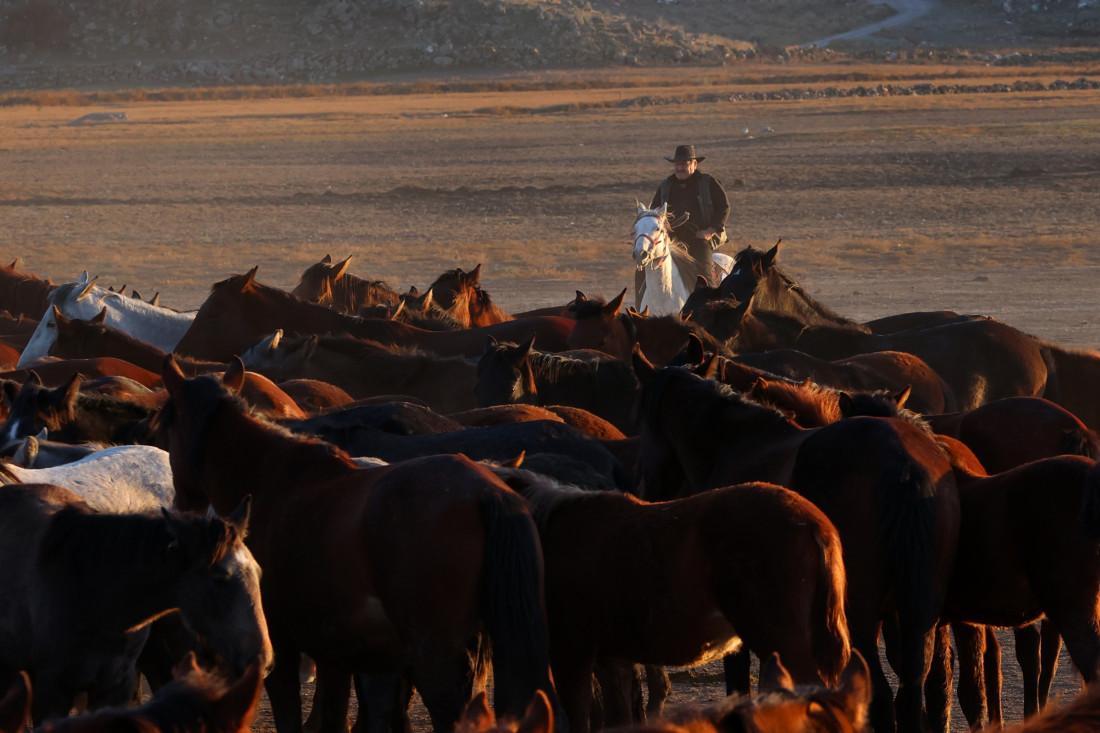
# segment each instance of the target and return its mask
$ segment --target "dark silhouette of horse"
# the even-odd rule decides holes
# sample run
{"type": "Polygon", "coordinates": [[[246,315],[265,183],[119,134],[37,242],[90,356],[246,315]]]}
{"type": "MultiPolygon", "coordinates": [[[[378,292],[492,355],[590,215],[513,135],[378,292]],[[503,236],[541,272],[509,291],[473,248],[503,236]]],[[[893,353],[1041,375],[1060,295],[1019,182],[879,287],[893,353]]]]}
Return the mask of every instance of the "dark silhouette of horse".
{"type": "Polygon", "coordinates": [[[416,346],[443,356],[479,357],[488,334],[506,340],[521,341],[535,333],[544,349],[559,351],[566,349],[566,340],[574,324],[570,319],[548,316],[510,321],[489,326],[457,331],[428,331],[390,320],[354,318],[308,302],[276,288],[263,285],[255,281],[256,267],[247,273],[231,277],[214,285],[210,295],[199,309],[192,325],[177,344],[175,353],[202,359],[226,361],[243,352],[258,340],[281,329],[287,334],[346,334],[395,346],[416,346]]]}
{"type": "Polygon", "coordinates": [[[406,395],[422,400],[438,412],[445,413],[471,409],[477,406],[473,390],[476,379],[476,366],[459,356],[439,357],[415,348],[388,347],[376,342],[343,335],[316,335],[284,337],[281,332],[276,332],[241,355],[248,368],[264,374],[278,382],[294,378],[308,378],[335,385],[356,399],[385,395],[406,395]]]}
{"type": "Polygon", "coordinates": [[[754,484],[721,488],[670,502],[651,504],[619,492],[590,492],[562,485],[521,469],[500,469],[495,472],[531,504],[544,549],[553,677],[573,731],[588,731],[594,666],[600,657],[662,665],[686,665],[722,655],[737,638],[762,657],[776,650],[790,663],[795,679],[804,683],[836,682],[849,656],[848,630],[844,610],[845,580],[839,535],[827,518],[806,499],[774,485],[754,484]]]}
{"type": "Polygon", "coordinates": [[[898,637],[888,640],[899,681],[896,704],[898,728],[907,731],[921,730],[923,684],[929,668],[933,638],[954,559],[959,523],[958,497],[949,461],[927,433],[906,421],[882,418],[855,418],[812,429],[801,429],[773,408],[764,407],[722,385],[673,366],[655,371],[639,354],[634,362],[643,386],[639,402],[642,444],[639,453],[642,496],[653,499],[666,498],[686,480],[692,493],[746,481],[767,481],[789,487],[817,504],[840,531],[849,585],[847,610],[853,645],[867,658],[876,687],[871,716],[877,731],[893,730],[895,703],[877,656],[878,629],[885,620],[898,624],[898,637]]]}
{"type": "Polygon", "coordinates": [[[7,597],[0,634],[0,670],[8,680],[21,668],[29,671],[34,687],[33,716],[36,722],[68,713],[78,692],[87,691],[89,708],[127,704],[133,695],[136,660],[149,634],[150,624],[175,609],[225,660],[232,673],[240,674],[257,658],[265,671],[271,660],[271,649],[259,598],[259,568],[242,543],[249,519],[247,500],[225,519],[173,514],[101,514],[93,512],[78,496],[60,487],[37,484],[0,487],[0,581],[4,587],[25,589],[7,597]]]}
{"type": "Polygon", "coordinates": [[[451,730],[472,694],[473,668],[470,650],[483,632],[492,640],[497,712],[519,715],[539,689],[554,695],[549,676],[548,639],[542,603],[541,551],[535,526],[521,499],[483,467],[461,456],[439,455],[378,468],[360,468],[344,452],[325,442],[295,436],[251,417],[234,392],[235,385],[208,376],[187,379],[169,359],[163,377],[171,397],[162,414],[162,428],[170,450],[178,507],[226,511],[247,494],[254,496],[249,541],[263,570],[263,592],[277,663],[266,684],[278,730],[301,730],[298,659],[305,652],[317,662],[318,684],[324,684],[322,720],[338,726],[346,719],[349,672],[406,674],[419,691],[437,730],[451,730]]]}
{"type": "Polygon", "coordinates": [[[485,326],[512,320],[512,316],[506,313],[493,303],[489,294],[480,288],[480,263],[471,272],[465,272],[460,268],[447,271],[436,278],[429,288],[437,305],[454,318],[465,328],[485,326]]]}
{"type": "Polygon", "coordinates": [[[519,345],[498,342],[491,336],[477,365],[477,379],[474,389],[479,405],[483,407],[499,404],[526,403],[544,406],[559,405],[581,407],[606,420],[627,435],[636,433],[633,410],[638,390],[638,382],[630,363],[621,360],[607,359],[589,361],[535,351],[533,338],[519,345]]]}
{"type": "Polygon", "coordinates": [[[307,301],[325,306],[344,314],[357,315],[363,307],[377,304],[394,305],[400,301],[400,295],[384,281],[363,279],[348,272],[351,256],[338,263],[333,263],[330,255],[326,254],[324,258],[304,271],[292,294],[307,301]]]}
{"type": "Polygon", "coordinates": [[[263,679],[259,663],[253,663],[240,678],[232,682],[202,669],[197,665],[194,655],[189,654],[176,670],[176,680],[159,689],[152,699],[135,709],[113,708],[73,717],[48,721],[38,729],[43,733],[117,733],[122,730],[142,733],[248,733],[257,714],[263,679]]]}
{"type": "Polygon", "coordinates": [[[1049,342],[1042,342],[1050,375],[1044,397],[1070,410],[1094,431],[1100,431],[1100,356],[1100,351],[1084,349],[1068,349],[1049,342]]]}

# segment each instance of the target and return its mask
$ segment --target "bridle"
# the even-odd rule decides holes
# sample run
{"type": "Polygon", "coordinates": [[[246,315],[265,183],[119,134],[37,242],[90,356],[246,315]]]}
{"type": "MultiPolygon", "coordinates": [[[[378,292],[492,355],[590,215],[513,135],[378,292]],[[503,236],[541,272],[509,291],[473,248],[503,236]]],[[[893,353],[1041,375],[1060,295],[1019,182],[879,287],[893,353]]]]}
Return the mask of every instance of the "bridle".
{"type": "Polygon", "coordinates": [[[645,232],[637,233],[634,239],[634,246],[637,247],[638,239],[644,238],[649,242],[651,251],[657,249],[658,243],[662,238],[666,240],[666,245],[664,254],[655,259],[651,259],[647,262],[638,266],[639,271],[648,265],[655,270],[660,268],[668,257],[671,251],[667,244],[668,231],[665,225],[666,221],[663,216],[651,211],[641,213],[636,219],[635,225],[644,218],[653,218],[658,220],[658,226],[657,230],[660,234],[656,238],[645,232]]]}

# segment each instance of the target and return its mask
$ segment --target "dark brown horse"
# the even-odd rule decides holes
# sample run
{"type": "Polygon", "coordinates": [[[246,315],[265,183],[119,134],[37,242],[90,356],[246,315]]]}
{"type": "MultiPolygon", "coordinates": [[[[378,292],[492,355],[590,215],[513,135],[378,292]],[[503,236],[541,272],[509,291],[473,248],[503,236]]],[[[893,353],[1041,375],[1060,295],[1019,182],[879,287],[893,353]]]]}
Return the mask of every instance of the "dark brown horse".
{"type": "Polygon", "coordinates": [[[352,315],[359,313],[362,308],[376,304],[393,305],[399,303],[400,295],[382,280],[366,280],[347,272],[351,257],[333,265],[330,255],[326,254],[324,258],[304,271],[292,294],[305,300],[331,308],[341,313],[352,315]]]}
{"type": "Polygon", "coordinates": [[[879,628],[886,619],[900,628],[894,647],[899,686],[896,702],[898,726],[905,731],[921,730],[922,687],[930,665],[933,638],[954,558],[959,522],[958,498],[950,462],[927,433],[906,421],[877,418],[848,419],[820,428],[802,429],[771,408],[760,406],[726,387],[679,368],[651,369],[640,356],[634,362],[643,386],[639,402],[643,446],[639,451],[643,496],[659,499],[679,490],[685,479],[692,493],[745,481],[760,480],[787,486],[817,504],[840,531],[849,583],[848,616],[853,644],[869,662],[876,685],[871,715],[877,731],[893,730],[895,702],[877,658],[879,628]]]}
{"type": "Polygon", "coordinates": [[[1094,431],[1100,431],[1100,352],[1086,349],[1078,350],[1064,348],[1045,341],[1043,347],[1048,360],[1048,368],[1051,374],[1043,396],[1071,411],[1094,431]]]}
{"type": "Polygon", "coordinates": [[[688,665],[719,657],[739,640],[762,657],[776,650],[787,660],[796,680],[803,683],[835,682],[847,661],[850,649],[844,609],[845,579],[839,535],[831,523],[812,503],[785,489],[765,483],[717,489],[670,502],[651,504],[619,492],[589,492],[561,485],[526,471],[502,468],[496,472],[531,504],[543,544],[553,676],[572,731],[587,732],[592,694],[591,678],[598,657],[638,663],[688,665]]]}
{"type": "Polygon", "coordinates": [[[288,334],[346,334],[388,345],[422,348],[442,356],[478,357],[489,334],[503,340],[521,341],[535,334],[542,348],[553,351],[565,350],[567,338],[574,324],[573,320],[557,317],[544,317],[516,320],[484,327],[457,331],[428,331],[390,320],[353,318],[305,301],[284,291],[257,283],[255,267],[244,275],[238,275],[215,284],[210,295],[200,308],[191,327],[177,345],[175,352],[201,359],[226,361],[245,350],[260,339],[281,329],[288,334]]]}
{"type": "Polygon", "coordinates": [[[493,641],[497,711],[519,716],[539,688],[553,695],[548,668],[548,637],[542,605],[541,552],[534,524],[521,499],[486,469],[461,456],[440,455],[377,468],[359,468],[345,453],[319,441],[294,436],[254,419],[221,381],[210,377],[186,378],[170,360],[163,376],[171,397],[163,416],[179,506],[224,512],[245,495],[253,495],[249,542],[264,572],[262,588],[277,666],[266,682],[278,730],[301,731],[298,661],[302,652],[317,660],[319,681],[325,682],[323,726],[342,731],[346,716],[349,672],[407,673],[421,694],[436,730],[451,730],[472,694],[473,667],[469,650],[483,631],[493,641]]]}
{"type": "Polygon", "coordinates": [[[506,313],[493,303],[489,294],[480,288],[480,263],[471,272],[464,272],[460,267],[443,273],[428,287],[437,305],[454,318],[465,328],[485,326],[512,320],[512,316],[506,313]]]}
{"type": "Polygon", "coordinates": [[[39,729],[42,733],[118,733],[123,730],[138,733],[248,733],[258,711],[263,679],[259,664],[252,664],[238,680],[231,682],[198,667],[193,654],[189,654],[176,671],[177,679],[157,691],[153,698],[136,709],[120,708],[105,709],[89,714],[48,721],[39,729]]]}

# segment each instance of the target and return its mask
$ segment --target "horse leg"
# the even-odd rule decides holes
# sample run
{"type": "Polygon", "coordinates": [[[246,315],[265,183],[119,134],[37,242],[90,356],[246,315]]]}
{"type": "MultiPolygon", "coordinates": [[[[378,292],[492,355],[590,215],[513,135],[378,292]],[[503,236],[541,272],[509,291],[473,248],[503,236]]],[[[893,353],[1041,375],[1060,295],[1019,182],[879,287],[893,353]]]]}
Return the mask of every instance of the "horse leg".
{"type": "Polygon", "coordinates": [[[297,649],[281,647],[273,642],[275,653],[275,666],[263,682],[270,702],[274,724],[279,733],[302,733],[302,710],[300,693],[299,670],[301,656],[297,649]]]}
{"type": "Polygon", "coordinates": [[[895,729],[895,720],[893,692],[882,668],[878,648],[879,624],[870,625],[850,625],[851,646],[861,652],[868,665],[872,681],[873,693],[870,709],[870,720],[875,733],[892,733],[895,729]]]}
{"type": "Polygon", "coordinates": [[[413,652],[411,670],[411,681],[419,691],[435,731],[449,731],[453,729],[473,695],[474,664],[464,646],[451,649],[441,649],[437,646],[425,645],[413,652]]]}
{"type": "Polygon", "coordinates": [[[1031,624],[1013,630],[1015,641],[1015,656],[1021,670],[1023,689],[1024,714],[1025,718],[1038,714],[1039,708],[1039,698],[1038,689],[1041,664],[1040,660],[1041,646],[1040,630],[1037,624],[1031,624]]]}
{"type": "Polygon", "coordinates": [[[984,656],[985,678],[985,689],[990,726],[1001,727],[1003,722],[1002,699],[1001,695],[1003,683],[1001,655],[1001,646],[992,627],[987,627],[985,638],[985,652],[984,656]]]}
{"type": "Polygon", "coordinates": [[[1041,622],[1040,635],[1041,668],[1038,689],[1040,710],[1046,706],[1052,683],[1057,670],[1062,641],[1057,626],[1049,619],[1045,619],[1041,622]]]}
{"type": "Polygon", "coordinates": [[[751,693],[751,653],[747,647],[743,645],[739,651],[723,656],[723,663],[727,695],[735,693],[742,695],[747,695],[751,693]]]}
{"type": "Polygon", "coordinates": [[[405,675],[398,673],[391,674],[357,674],[354,678],[356,695],[359,703],[356,722],[352,729],[353,733],[411,733],[411,724],[408,717],[408,708],[412,694],[412,688],[405,675]]]}
{"type": "Polygon", "coordinates": [[[563,642],[551,647],[551,667],[554,677],[554,683],[562,707],[566,714],[569,733],[589,733],[593,698],[593,672],[595,665],[594,657],[585,655],[583,651],[571,650],[572,654],[566,656],[563,642]]]}
{"type": "Polygon", "coordinates": [[[1071,615],[1054,617],[1070,657],[1087,684],[1091,684],[1097,677],[1097,666],[1100,661],[1100,626],[1093,610],[1082,610],[1071,615]]]}
{"type": "Polygon", "coordinates": [[[948,733],[950,726],[950,691],[952,683],[952,649],[947,625],[942,625],[937,630],[932,662],[924,687],[930,729],[936,733],[948,733]]]}
{"type": "Polygon", "coordinates": [[[315,706],[320,705],[320,733],[348,733],[348,711],[350,692],[351,674],[346,668],[328,663],[317,662],[315,706]]]}
{"type": "MultiPolygon", "coordinates": [[[[971,729],[976,730],[982,727],[988,714],[985,680],[986,675],[984,654],[986,647],[986,627],[960,623],[951,624],[955,640],[959,665],[957,695],[960,707],[971,729]]],[[[930,677],[939,674],[939,665],[934,662],[930,677]]],[[[946,705],[950,705],[950,687],[948,687],[946,705]]],[[[933,708],[929,695],[928,708],[931,716],[933,708]]],[[[937,638],[937,655],[941,641],[937,638]]],[[[949,724],[949,706],[948,715],[944,720],[949,724]]],[[[947,728],[933,728],[937,730],[947,730],[947,728]]]]}
{"type": "MultiPolygon", "coordinates": [[[[930,666],[935,644],[936,624],[927,625],[920,619],[899,617],[898,655],[900,666],[896,669],[898,680],[898,689],[895,698],[895,708],[899,733],[921,733],[923,726],[923,686],[930,666]]],[[[901,609],[902,614],[907,609],[901,609]]]]}
{"type": "Polygon", "coordinates": [[[653,719],[661,715],[664,704],[671,692],[671,684],[667,671],[663,666],[655,665],[644,665],[648,695],[645,711],[647,717],[653,719]]]}
{"type": "Polygon", "coordinates": [[[642,699],[639,670],[637,665],[620,661],[600,660],[595,667],[595,675],[600,687],[603,706],[603,716],[602,727],[622,726],[644,721],[645,715],[642,699]]]}

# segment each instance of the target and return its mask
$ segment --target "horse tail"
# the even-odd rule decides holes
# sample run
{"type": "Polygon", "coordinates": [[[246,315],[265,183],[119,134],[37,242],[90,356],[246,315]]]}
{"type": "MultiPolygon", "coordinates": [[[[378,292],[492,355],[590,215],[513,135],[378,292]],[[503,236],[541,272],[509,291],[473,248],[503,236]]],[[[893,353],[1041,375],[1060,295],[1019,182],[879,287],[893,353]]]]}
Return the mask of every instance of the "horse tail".
{"type": "Polygon", "coordinates": [[[498,714],[521,719],[529,703],[540,688],[548,695],[557,713],[561,709],[549,676],[549,633],[543,597],[543,567],[540,541],[536,527],[524,500],[509,489],[485,493],[481,502],[486,544],[483,565],[483,614],[485,628],[491,644],[495,686],[495,707],[498,714]]]}
{"type": "Polygon", "coordinates": [[[813,601],[813,618],[821,620],[823,625],[813,631],[812,651],[815,662],[827,685],[832,687],[837,684],[850,656],[851,650],[848,626],[845,609],[846,587],[846,575],[839,536],[835,528],[827,521],[816,530],[816,540],[821,550],[821,556],[813,601]]]}
{"type": "Polygon", "coordinates": [[[935,624],[940,610],[937,605],[933,570],[936,560],[935,536],[937,488],[928,471],[914,460],[906,456],[905,460],[880,478],[877,493],[878,544],[885,556],[894,591],[895,604],[902,629],[925,628],[935,624]]]}
{"type": "Polygon", "coordinates": [[[1082,491],[1082,506],[1081,513],[1082,527],[1086,538],[1094,542],[1100,542],[1100,462],[1096,462],[1089,469],[1085,475],[1082,491]]]}

